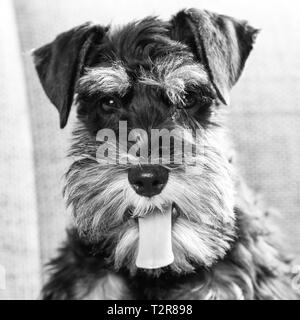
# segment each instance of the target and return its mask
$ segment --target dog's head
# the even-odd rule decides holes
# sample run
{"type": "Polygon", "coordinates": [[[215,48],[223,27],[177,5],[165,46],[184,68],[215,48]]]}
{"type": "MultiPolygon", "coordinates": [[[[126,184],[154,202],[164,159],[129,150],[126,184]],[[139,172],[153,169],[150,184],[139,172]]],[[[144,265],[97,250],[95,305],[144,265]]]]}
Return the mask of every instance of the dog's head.
{"type": "Polygon", "coordinates": [[[44,90],[59,112],[61,128],[66,125],[73,99],[77,105],[78,125],[75,130],[71,154],[75,159],[67,174],[66,194],[68,203],[72,205],[76,224],[80,235],[106,252],[108,257],[116,269],[126,267],[132,272],[136,271],[136,262],[142,268],[147,268],[147,263],[160,272],[167,263],[174,272],[189,272],[199,265],[209,266],[226,253],[234,236],[234,177],[219,121],[221,111],[228,102],[228,92],[238,79],[252,47],[257,31],[243,21],[205,11],[189,9],[180,12],[168,22],[150,17],[114,30],[88,23],[61,34],[53,42],[34,51],[35,65],[44,90]],[[164,146],[158,136],[158,151],[153,158],[154,150],[148,139],[151,129],[166,130],[172,136],[169,140],[170,162],[163,162],[164,146]],[[97,159],[98,152],[108,141],[99,141],[99,133],[104,129],[112,130],[115,150],[106,150],[106,156],[116,158],[116,162],[104,162],[97,159]],[[160,240],[162,253],[150,252],[160,240]],[[127,147],[116,149],[128,133],[127,147]],[[188,153],[184,145],[196,145],[196,149],[188,153]],[[139,162],[142,154],[148,160],[148,164],[139,162]],[[179,153],[184,162],[178,163],[174,160],[179,153]],[[168,263],[154,259],[171,259],[168,263]],[[131,156],[138,162],[127,161],[131,156]],[[172,250],[173,257],[165,257],[172,250]],[[171,249],[164,242],[171,242],[171,249]],[[127,150],[135,151],[134,155],[127,150]]]}

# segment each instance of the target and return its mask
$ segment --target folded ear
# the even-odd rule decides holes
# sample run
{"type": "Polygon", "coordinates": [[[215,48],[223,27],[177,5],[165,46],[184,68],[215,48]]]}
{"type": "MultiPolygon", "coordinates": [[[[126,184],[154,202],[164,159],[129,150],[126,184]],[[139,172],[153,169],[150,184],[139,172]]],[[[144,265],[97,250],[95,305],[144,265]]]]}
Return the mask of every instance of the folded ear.
{"type": "Polygon", "coordinates": [[[196,9],[187,9],[180,12],[171,19],[171,37],[176,40],[183,42],[189,46],[198,60],[204,65],[220,99],[225,104],[229,104],[229,90],[237,81],[243,69],[244,65],[253,46],[258,30],[248,25],[247,21],[241,21],[230,17],[196,9]]]}
{"type": "Polygon", "coordinates": [[[38,49],[34,50],[33,54],[35,66],[40,80],[44,90],[50,100],[56,107],[60,114],[60,127],[64,128],[67,122],[73,100],[75,84],[78,78],[81,74],[90,48],[101,41],[105,33],[106,29],[98,25],[94,25],[90,23],[86,23],[61,34],[52,42],[38,49]]]}

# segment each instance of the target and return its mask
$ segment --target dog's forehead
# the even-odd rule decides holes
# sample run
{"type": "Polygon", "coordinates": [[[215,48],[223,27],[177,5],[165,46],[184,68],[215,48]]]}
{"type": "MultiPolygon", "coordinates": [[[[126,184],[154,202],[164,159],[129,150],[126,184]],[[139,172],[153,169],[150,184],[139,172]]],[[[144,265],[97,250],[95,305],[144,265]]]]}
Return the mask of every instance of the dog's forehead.
{"type": "Polygon", "coordinates": [[[108,34],[105,42],[98,53],[95,56],[97,57],[92,67],[86,69],[84,74],[79,83],[80,87],[91,93],[97,93],[125,95],[128,89],[136,85],[140,85],[156,87],[164,90],[174,103],[179,101],[188,86],[194,86],[207,85],[209,82],[207,73],[202,65],[194,59],[194,55],[186,45],[170,38],[167,23],[155,18],[150,17],[135,23],[131,23],[120,29],[111,29],[108,34]]]}

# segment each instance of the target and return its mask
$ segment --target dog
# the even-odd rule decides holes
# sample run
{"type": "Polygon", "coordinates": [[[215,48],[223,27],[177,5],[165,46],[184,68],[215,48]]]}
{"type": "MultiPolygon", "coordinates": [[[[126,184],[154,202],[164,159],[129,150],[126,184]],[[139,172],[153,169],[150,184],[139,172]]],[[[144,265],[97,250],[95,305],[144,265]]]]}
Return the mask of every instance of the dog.
{"type": "Polygon", "coordinates": [[[67,238],[56,257],[49,264],[49,278],[42,290],[42,299],[286,299],[299,299],[299,293],[292,285],[292,263],[274,239],[276,235],[270,230],[269,211],[259,204],[255,196],[242,180],[235,165],[234,152],[223,121],[229,104],[229,92],[239,78],[259,31],[244,21],[207,11],[190,8],[182,10],[165,22],[156,17],[150,17],[130,23],[120,28],[113,28],[91,23],[81,25],[59,35],[56,39],[33,52],[35,66],[43,89],[60,114],[60,128],[65,128],[72,104],[77,105],[77,120],[70,152],[73,161],[67,173],[64,194],[68,206],[72,208],[74,225],[68,229],[67,238]],[[162,162],[163,147],[159,141],[156,163],[139,162],[142,146],[146,161],[152,152],[141,132],[149,134],[152,129],[170,131],[176,129],[185,133],[183,141],[201,147],[193,155],[182,152],[184,162],[177,164],[174,159],[180,145],[176,143],[177,135],[170,143],[170,153],[174,160],[168,163],[162,162]],[[128,148],[111,152],[109,157],[120,156],[117,161],[99,161],[97,154],[106,141],[100,141],[98,133],[105,128],[120,140],[122,135],[119,123],[126,123],[125,133],[135,129],[127,146],[136,148],[135,162],[120,161],[129,155],[128,148]],[[140,140],[137,148],[133,142],[140,140]]]}

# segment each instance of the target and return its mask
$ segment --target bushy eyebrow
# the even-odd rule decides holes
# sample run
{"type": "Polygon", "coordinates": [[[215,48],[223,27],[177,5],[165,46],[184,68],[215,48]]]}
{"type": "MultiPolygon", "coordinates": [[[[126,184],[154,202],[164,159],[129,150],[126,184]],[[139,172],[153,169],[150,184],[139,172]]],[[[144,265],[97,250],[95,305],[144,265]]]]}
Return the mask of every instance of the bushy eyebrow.
{"type": "Polygon", "coordinates": [[[194,62],[184,63],[184,59],[177,59],[167,58],[161,60],[157,62],[154,68],[151,72],[142,72],[141,76],[139,80],[142,83],[148,85],[161,87],[166,93],[171,102],[175,104],[183,102],[183,100],[187,90],[191,87],[200,87],[204,85],[208,85],[209,81],[208,76],[206,72],[202,66],[194,62]]]}
{"type": "Polygon", "coordinates": [[[78,86],[78,93],[83,92],[88,95],[92,95],[100,92],[106,94],[119,94],[120,96],[124,96],[130,86],[130,82],[129,77],[124,67],[120,63],[116,63],[109,67],[101,67],[87,68],[84,75],[79,79],[78,86]]]}

